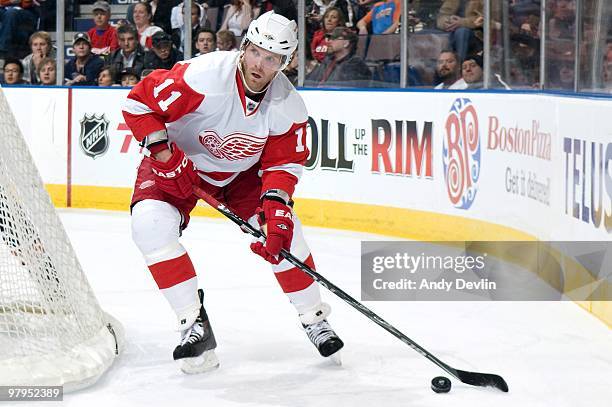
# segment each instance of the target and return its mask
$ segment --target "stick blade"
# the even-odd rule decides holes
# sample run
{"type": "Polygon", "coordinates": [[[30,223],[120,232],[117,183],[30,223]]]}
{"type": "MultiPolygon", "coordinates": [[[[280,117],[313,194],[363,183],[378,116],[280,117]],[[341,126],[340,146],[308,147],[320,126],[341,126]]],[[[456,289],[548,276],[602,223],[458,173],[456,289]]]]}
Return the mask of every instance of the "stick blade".
{"type": "Polygon", "coordinates": [[[493,387],[498,389],[504,392],[508,392],[508,386],[505,380],[501,376],[493,374],[483,373],[469,372],[465,371],[457,370],[457,377],[464,383],[469,384],[474,386],[487,387],[493,387]]]}

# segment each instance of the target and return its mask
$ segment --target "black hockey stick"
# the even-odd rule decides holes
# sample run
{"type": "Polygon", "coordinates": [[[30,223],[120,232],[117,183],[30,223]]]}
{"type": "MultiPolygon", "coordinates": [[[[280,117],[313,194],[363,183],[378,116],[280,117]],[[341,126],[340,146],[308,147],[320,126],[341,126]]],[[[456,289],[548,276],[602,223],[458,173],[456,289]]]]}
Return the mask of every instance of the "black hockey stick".
{"type": "MultiPolygon", "coordinates": [[[[476,386],[493,387],[508,393],[508,385],[501,376],[493,374],[465,371],[453,368],[440,360],[362,304],[314,270],[293,256],[289,251],[282,249],[281,254],[285,259],[311,277],[320,284],[336,295],[371,320],[451,375],[464,383],[476,386]]],[[[257,238],[265,238],[264,233],[257,229],[234,213],[227,207],[198,187],[194,187],[194,192],[196,196],[202,199],[215,209],[220,212],[248,233],[257,238]]]]}

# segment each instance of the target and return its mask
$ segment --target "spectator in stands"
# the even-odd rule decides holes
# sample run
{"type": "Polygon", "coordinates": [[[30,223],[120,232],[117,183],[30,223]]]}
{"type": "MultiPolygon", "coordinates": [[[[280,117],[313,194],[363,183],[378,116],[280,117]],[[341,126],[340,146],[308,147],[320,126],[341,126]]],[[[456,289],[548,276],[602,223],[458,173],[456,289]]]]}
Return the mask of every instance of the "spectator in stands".
{"type": "Polygon", "coordinates": [[[259,15],[259,8],[255,8],[255,0],[232,0],[231,4],[229,8],[222,24],[220,30],[229,30],[236,36],[242,36],[243,32],[247,29],[251,21],[259,15]]]}
{"type": "Polygon", "coordinates": [[[80,32],[74,35],[73,46],[75,56],[71,58],[66,62],[64,76],[67,86],[95,86],[98,75],[104,64],[103,60],[98,56],[91,53],[91,40],[86,32],[80,32]]]}
{"type": "Polygon", "coordinates": [[[164,31],[160,27],[151,25],[152,13],[152,9],[150,4],[146,2],[139,2],[134,6],[133,15],[134,23],[139,35],[139,42],[144,49],[147,50],[151,48],[151,38],[155,33],[164,31]]]}
{"type": "Polygon", "coordinates": [[[438,28],[442,30],[450,33],[450,44],[461,62],[469,54],[475,54],[482,51],[482,40],[483,36],[482,29],[484,23],[483,10],[484,4],[482,0],[445,0],[439,10],[437,21],[438,28]]]}
{"type": "Polygon", "coordinates": [[[462,80],[465,84],[467,89],[483,89],[483,58],[479,55],[474,56],[468,56],[464,61],[462,65],[462,80]]]}
{"type": "Polygon", "coordinates": [[[458,58],[455,52],[451,50],[443,50],[439,56],[437,64],[436,75],[439,82],[435,89],[460,89],[462,85],[462,81],[460,81],[460,72],[461,66],[459,65],[458,58]]]}
{"type": "Polygon", "coordinates": [[[32,52],[23,59],[22,63],[24,67],[24,79],[32,84],[36,84],[40,83],[40,79],[37,74],[39,65],[44,58],[48,57],[55,58],[56,56],[56,51],[52,44],[51,36],[46,31],[39,31],[31,34],[29,41],[30,48],[32,52]]]}
{"type": "Polygon", "coordinates": [[[334,7],[340,9],[344,22],[343,24],[348,27],[354,27],[358,20],[357,7],[353,1],[349,0],[306,0],[306,13],[307,33],[309,37],[312,37],[316,31],[320,29],[324,22],[324,18],[326,13],[330,7],[334,7]]]}
{"type": "MultiPolygon", "coordinates": [[[[149,4],[151,5],[152,17],[151,22],[156,26],[162,28],[165,32],[170,33],[172,29],[171,20],[172,9],[181,1],[179,0],[149,0],[149,4]]],[[[194,4],[197,0],[193,0],[194,4]]]]}
{"type": "Polygon", "coordinates": [[[198,52],[195,56],[197,56],[209,53],[215,51],[216,47],[216,38],[215,34],[212,30],[205,28],[201,28],[197,33],[195,37],[195,46],[198,52]]]}
{"type": "Polygon", "coordinates": [[[103,87],[109,87],[114,85],[115,83],[115,76],[113,71],[111,67],[109,66],[104,66],[100,72],[98,76],[97,81],[98,86],[103,87]]]}
{"type": "Polygon", "coordinates": [[[174,48],[171,38],[168,34],[162,31],[154,34],[152,38],[152,48],[145,53],[144,64],[144,69],[171,69],[177,61],[181,61],[183,59],[183,55],[174,48]]]}
{"type": "Polygon", "coordinates": [[[232,51],[237,50],[237,41],[234,33],[228,30],[222,30],[217,32],[216,36],[217,50],[222,51],[232,51]]]}
{"type": "Polygon", "coordinates": [[[401,0],[385,0],[377,3],[371,9],[362,19],[358,21],[357,26],[360,35],[367,35],[369,31],[373,34],[390,34],[395,32],[398,28],[400,23],[401,7],[401,0]]]}
{"type": "Polygon", "coordinates": [[[92,53],[98,55],[108,55],[119,47],[118,45],[116,29],[110,25],[111,9],[108,2],[101,0],[95,2],[92,9],[94,17],[93,19],[95,26],[90,29],[88,33],[92,43],[92,53]]]}
{"type": "Polygon", "coordinates": [[[285,75],[294,86],[297,86],[298,78],[298,62],[299,58],[297,56],[297,51],[292,57],[291,61],[283,71],[285,75]]]}
{"type": "Polygon", "coordinates": [[[552,89],[570,90],[574,90],[574,63],[570,61],[563,61],[557,63],[551,68],[549,86],[552,89]]]}
{"type": "MultiPolygon", "coordinates": [[[[195,46],[195,39],[198,32],[201,28],[200,24],[200,20],[202,9],[200,5],[196,3],[192,3],[191,15],[192,33],[192,45],[191,54],[192,56],[197,53],[197,49],[195,46]]],[[[172,40],[175,46],[180,52],[184,53],[183,46],[184,48],[185,28],[184,24],[177,28],[173,29],[172,34],[172,40]]],[[[182,16],[183,7],[181,7],[181,14],[182,16]]]]}
{"type": "Polygon", "coordinates": [[[608,93],[612,93],[612,61],[607,58],[604,61],[603,65],[602,84],[602,90],[608,93]]]}
{"type": "Polygon", "coordinates": [[[511,42],[511,54],[513,58],[510,64],[510,82],[513,86],[524,87],[531,87],[538,82],[540,59],[540,39],[532,36],[524,30],[530,27],[524,24],[521,33],[511,34],[510,38],[511,42]]]}
{"type": "Polygon", "coordinates": [[[30,0],[0,0],[0,59],[4,59],[10,56],[14,57],[23,58],[27,53],[27,45],[29,36],[35,31],[38,19],[37,10],[37,2],[30,0]]]}
{"type": "Polygon", "coordinates": [[[139,75],[134,71],[130,68],[126,68],[120,73],[121,86],[126,87],[131,87],[137,84],[140,80],[139,75]]]}
{"type": "Polygon", "coordinates": [[[125,25],[120,25],[117,29],[118,42],[120,48],[113,52],[107,59],[107,64],[112,67],[114,72],[120,72],[125,68],[133,68],[139,75],[144,68],[144,62],[145,52],[142,46],[139,44],[137,39],[138,35],[136,28],[127,22],[125,25]]]}
{"type": "Polygon", "coordinates": [[[328,55],[307,77],[305,83],[308,86],[340,86],[344,85],[353,86],[368,85],[372,75],[370,71],[363,59],[355,55],[356,48],[358,39],[356,34],[349,28],[345,27],[336,27],[328,36],[329,41],[327,50],[328,55]]]}
{"type": "Polygon", "coordinates": [[[327,54],[327,41],[326,34],[331,33],[337,26],[344,27],[346,24],[342,11],[336,7],[328,7],[323,16],[322,23],[322,27],[314,33],[314,35],[311,41],[311,51],[314,58],[320,62],[324,59],[327,54]]]}
{"type": "Polygon", "coordinates": [[[575,8],[576,6],[573,0],[554,0],[552,4],[552,16],[549,22],[549,36],[553,39],[574,39],[575,33],[575,8]]]}
{"type": "MultiPolygon", "coordinates": [[[[171,23],[172,33],[174,30],[182,28],[184,24],[184,2],[181,2],[176,6],[172,8],[171,15],[171,23]]],[[[200,27],[210,28],[210,23],[207,19],[206,8],[209,6],[205,3],[203,4],[199,4],[193,1],[192,5],[196,4],[199,8],[199,19],[197,23],[200,27]]],[[[192,29],[196,24],[192,22],[192,29]]]]}
{"type": "Polygon", "coordinates": [[[273,10],[277,14],[279,14],[287,18],[287,19],[296,21],[298,20],[297,9],[296,5],[298,0],[262,0],[260,8],[260,15],[268,11],[273,10]]]}
{"type": "Polygon", "coordinates": [[[10,85],[15,85],[28,83],[23,80],[24,69],[20,60],[16,58],[7,58],[3,67],[4,79],[3,84],[10,85]]]}
{"type": "Polygon", "coordinates": [[[42,59],[38,66],[37,70],[37,74],[40,79],[40,84],[45,86],[49,86],[56,85],[57,76],[56,67],[56,61],[52,58],[47,57],[42,59]]]}

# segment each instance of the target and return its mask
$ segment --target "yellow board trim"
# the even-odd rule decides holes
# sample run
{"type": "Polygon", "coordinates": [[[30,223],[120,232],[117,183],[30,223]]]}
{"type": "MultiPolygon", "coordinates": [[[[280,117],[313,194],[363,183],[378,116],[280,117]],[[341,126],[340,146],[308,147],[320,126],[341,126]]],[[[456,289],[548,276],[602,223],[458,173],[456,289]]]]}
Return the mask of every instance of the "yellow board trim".
{"type": "MultiPolygon", "coordinates": [[[[296,212],[305,225],[370,233],[422,241],[530,241],[537,240],[535,236],[512,228],[480,220],[463,217],[409,209],[313,199],[296,199],[296,212]]],[[[119,211],[129,211],[132,188],[88,186],[73,185],[71,199],[73,208],[88,208],[119,211]]],[[[612,327],[612,302],[598,301],[576,301],[576,303],[612,327]]],[[[49,184],[45,186],[56,207],[67,207],[66,185],[49,184]]],[[[191,215],[223,218],[217,211],[200,202],[191,215]]],[[[576,281],[570,282],[570,286],[585,283],[576,276],[576,281]]],[[[575,276],[585,275],[577,272],[575,276]]]]}

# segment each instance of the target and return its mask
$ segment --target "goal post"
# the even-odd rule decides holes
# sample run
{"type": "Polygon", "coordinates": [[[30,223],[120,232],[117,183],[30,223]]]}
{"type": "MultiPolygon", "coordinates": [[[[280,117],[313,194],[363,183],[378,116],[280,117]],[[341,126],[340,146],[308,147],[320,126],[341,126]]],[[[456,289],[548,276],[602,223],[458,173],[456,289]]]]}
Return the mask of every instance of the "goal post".
{"type": "Polygon", "coordinates": [[[120,352],[123,339],[122,326],[102,310],[88,282],[47,192],[3,92],[0,87],[0,385],[63,385],[66,392],[92,385],[111,365],[120,352]]]}

